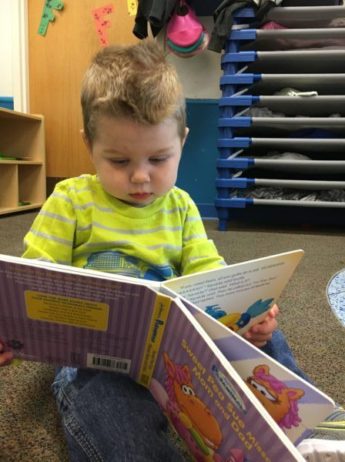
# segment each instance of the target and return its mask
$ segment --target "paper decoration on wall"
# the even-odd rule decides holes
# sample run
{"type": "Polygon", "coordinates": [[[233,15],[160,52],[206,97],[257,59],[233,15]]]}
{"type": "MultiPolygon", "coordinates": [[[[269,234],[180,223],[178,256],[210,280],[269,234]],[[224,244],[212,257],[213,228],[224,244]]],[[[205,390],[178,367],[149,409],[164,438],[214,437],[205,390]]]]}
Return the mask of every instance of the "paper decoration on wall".
{"type": "Polygon", "coordinates": [[[138,7],[138,0],[127,0],[127,4],[128,12],[129,16],[136,16],[138,7]]]}
{"type": "Polygon", "coordinates": [[[62,0],[45,0],[40,23],[38,30],[38,34],[42,36],[45,36],[48,28],[49,22],[51,22],[55,21],[55,15],[53,11],[52,12],[53,9],[57,10],[61,10],[65,7],[62,0]]]}
{"type": "Polygon", "coordinates": [[[110,20],[104,18],[113,12],[113,5],[109,4],[109,5],[97,8],[92,10],[92,14],[94,21],[97,33],[99,37],[100,45],[103,46],[108,46],[109,42],[106,31],[106,29],[110,27],[110,20]]]}

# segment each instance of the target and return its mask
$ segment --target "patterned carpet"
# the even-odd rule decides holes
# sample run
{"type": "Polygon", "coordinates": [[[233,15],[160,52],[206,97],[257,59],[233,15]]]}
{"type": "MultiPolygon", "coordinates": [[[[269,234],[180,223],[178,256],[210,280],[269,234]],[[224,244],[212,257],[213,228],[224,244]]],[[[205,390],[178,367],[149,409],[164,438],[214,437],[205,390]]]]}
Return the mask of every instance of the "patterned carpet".
{"type": "Polygon", "coordinates": [[[54,402],[50,392],[50,385],[54,376],[54,368],[43,364],[23,362],[20,364],[0,369],[0,388],[1,392],[0,415],[0,462],[32,462],[36,461],[47,462],[59,462],[68,461],[68,457],[54,402]]]}

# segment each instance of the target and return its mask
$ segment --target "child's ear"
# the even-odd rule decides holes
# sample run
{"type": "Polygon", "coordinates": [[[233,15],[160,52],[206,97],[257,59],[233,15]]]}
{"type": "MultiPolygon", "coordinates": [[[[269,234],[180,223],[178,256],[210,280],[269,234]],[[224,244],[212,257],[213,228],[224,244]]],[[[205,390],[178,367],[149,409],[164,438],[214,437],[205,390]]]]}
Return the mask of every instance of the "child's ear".
{"type": "Polygon", "coordinates": [[[189,129],[187,126],[185,129],[185,133],[184,137],[182,141],[182,148],[184,145],[186,140],[189,133],[189,129]]]}
{"type": "Polygon", "coordinates": [[[90,142],[85,133],[83,129],[81,129],[80,132],[81,135],[85,145],[90,155],[92,152],[92,147],[90,142]]]}

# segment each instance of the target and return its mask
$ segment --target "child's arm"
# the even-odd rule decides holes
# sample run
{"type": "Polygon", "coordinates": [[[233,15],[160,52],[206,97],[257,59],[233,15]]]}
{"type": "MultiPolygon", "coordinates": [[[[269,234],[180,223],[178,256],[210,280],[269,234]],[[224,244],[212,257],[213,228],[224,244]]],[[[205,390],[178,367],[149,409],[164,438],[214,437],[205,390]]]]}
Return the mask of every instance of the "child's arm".
{"type": "Polygon", "coordinates": [[[61,263],[67,265],[71,265],[74,239],[76,227],[76,219],[75,212],[72,201],[69,195],[68,185],[65,180],[56,185],[53,193],[45,202],[24,238],[24,249],[23,258],[33,259],[37,259],[54,263],[61,263]]]}
{"type": "Polygon", "coordinates": [[[279,312],[279,309],[277,305],[274,305],[269,311],[267,315],[264,320],[259,323],[254,325],[250,330],[242,336],[259,348],[264,346],[272,337],[272,333],[277,327],[278,323],[276,319],[279,312]]]}
{"type": "Polygon", "coordinates": [[[213,241],[208,238],[202,219],[195,204],[189,196],[187,196],[187,201],[181,206],[182,210],[186,207],[187,211],[183,221],[183,244],[181,260],[180,276],[188,275],[222,267],[226,265],[225,261],[219,253],[213,241]]]}
{"type": "Polygon", "coordinates": [[[0,340],[0,367],[8,364],[12,361],[13,357],[13,353],[11,352],[4,352],[4,347],[0,340]]]}

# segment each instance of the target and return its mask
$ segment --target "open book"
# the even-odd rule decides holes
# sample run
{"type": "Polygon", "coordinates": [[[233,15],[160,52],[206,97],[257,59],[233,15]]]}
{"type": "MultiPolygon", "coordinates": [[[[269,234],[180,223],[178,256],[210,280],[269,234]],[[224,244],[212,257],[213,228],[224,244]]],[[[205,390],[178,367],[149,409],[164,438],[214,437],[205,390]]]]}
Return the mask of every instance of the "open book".
{"type": "Polygon", "coordinates": [[[194,458],[199,461],[273,461],[304,461],[295,446],[318,423],[332,411],[334,404],[332,400],[308,383],[291,372],[238,335],[259,319],[280,294],[304,252],[295,251],[238,264],[161,283],[140,280],[88,270],[0,255],[0,340],[20,358],[70,366],[95,368],[125,373],[138,382],[148,387],[175,429],[185,442],[194,458]],[[220,313],[222,318],[236,313],[236,321],[231,321],[230,328],[210,315],[220,313]],[[243,313],[251,316],[245,324],[243,313]]]}

